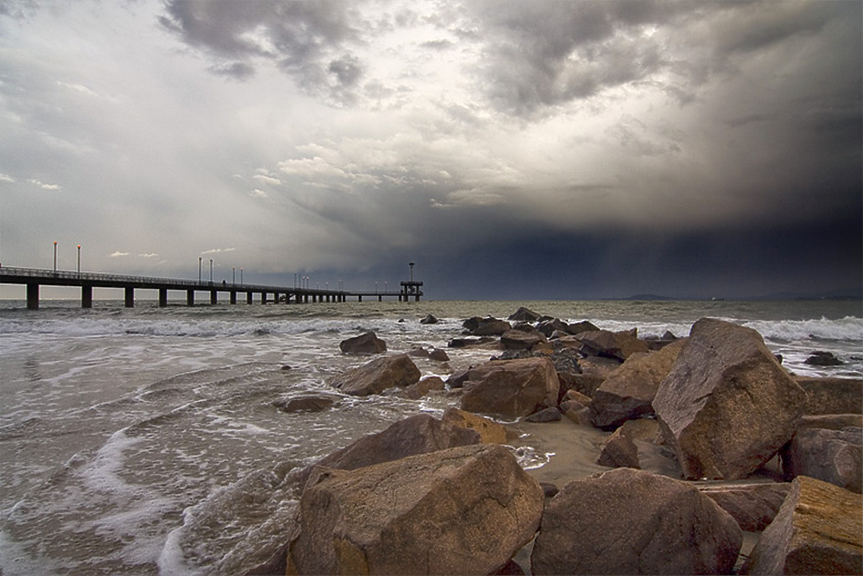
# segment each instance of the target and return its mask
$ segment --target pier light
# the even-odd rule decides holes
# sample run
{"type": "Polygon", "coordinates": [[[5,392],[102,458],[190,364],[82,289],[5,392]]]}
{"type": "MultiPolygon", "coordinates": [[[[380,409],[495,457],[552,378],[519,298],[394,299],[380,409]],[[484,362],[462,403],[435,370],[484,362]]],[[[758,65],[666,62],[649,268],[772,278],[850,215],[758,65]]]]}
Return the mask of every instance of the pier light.
{"type": "Polygon", "coordinates": [[[77,272],[79,276],[81,272],[81,246],[79,243],[77,246],[77,272]]]}
{"type": "Polygon", "coordinates": [[[209,260],[209,280],[211,284],[213,281],[213,260],[211,257],[209,260]]]}
{"type": "Polygon", "coordinates": [[[236,270],[234,266],[232,266],[232,284],[236,284],[236,270]]]}
{"type": "Polygon", "coordinates": [[[53,270],[56,275],[57,272],[58,258],[57,253],[57,249],[58,243],[59,242],[55,241],[53,243],[54,251],[53,270]]]}
{"type": "Polygon", "coordinates": [[[199,271],[198,282],[201,283],[202,279],[202,257],[199,257],[199,271]]]}
{"type": "Polygon", "coordinates": [[[244,283],[243,278],[243,270],[244,270],[241,266],[240,271],[241,285],[245,284],[244,283]]]}

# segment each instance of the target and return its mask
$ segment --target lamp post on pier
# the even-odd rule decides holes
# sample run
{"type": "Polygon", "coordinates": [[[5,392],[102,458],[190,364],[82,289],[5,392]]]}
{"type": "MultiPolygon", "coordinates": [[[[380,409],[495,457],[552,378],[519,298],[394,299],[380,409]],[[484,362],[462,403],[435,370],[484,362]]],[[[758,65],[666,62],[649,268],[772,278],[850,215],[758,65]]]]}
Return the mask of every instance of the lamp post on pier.
{"type": "Polygon", "coordinates": [[[198,280],[199,284],[201,283],[202,279],[202,257],[199,257],[199,273],[198,280]]]}
{"type": "Polygon", "coordinates": [[[77,271],[79,277],[81,273],[81,246],[79,243],[77,246],[77,271]]]}
{"type": "Polygon", "coordinates": [[[209,281],[211,285],[213,281],[213,260],[211,257],[209,260],[209,281]]]}
{"type": "Polygon", "coordinates": [[[232,266],[232,284],[236,284],[236,270],[234,266],[232,266]]]}
{"type": "Polygon", "coordinates": [[[57,248],[58,243],[59,242],[55,241],[53,242],[54,252],[53,271],[55,275],[57,272],[57,267],[58,263],[57,248]]]}

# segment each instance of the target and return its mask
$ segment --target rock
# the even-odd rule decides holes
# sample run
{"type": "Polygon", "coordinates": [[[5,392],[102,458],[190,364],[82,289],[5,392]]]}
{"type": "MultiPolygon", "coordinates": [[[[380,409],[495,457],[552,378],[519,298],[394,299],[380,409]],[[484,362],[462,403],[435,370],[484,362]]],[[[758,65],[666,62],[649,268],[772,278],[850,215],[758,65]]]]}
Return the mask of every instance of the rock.
{"type": "Polygon", "coordinates": [[[501,345],[506,350],[529,350],[539,343],[547,341],[544,335],[537,331],[529,332],[513,329],[501,334],[501,345]]]}
{"type": "Polygon", "coordinates": [[[451,425],[476,431],[479,434],[481,443],[488,443],[505,444],[507,440],[506,430],[504,426],[487,418],[458,409],[454,407],[449,407],[445,411],[442,417],[442,422],[451,425]]]}
{"type": "Polygon", "coordinates": [[[615,335],[611,331],[603,330],[584,332],[578,334],[578,340],[582,343],[583,349],[587,354],[592,355],[608,357],[620,359],[620,349],[615,335]]]}
{"type": "Polygon", "coordinates": [[[465,391],[461,400],[461,408],[465,411],[500,415],[505,418],[516,418],[528,415],[542,408],[556,406],[559,386],[557,374],[551,361],[546,358],[527,358],[526,359],[490,362],[469,370],[468,380],[464,384],[465,391]]]}
{"type": "Polygon", "coordinates": [[[637,353],[632,355],[603,382],[594,394],[591,404],[591,421],[595,427],[608,430],[620,426],[624,421],[654,414],[652,403],[661,382],[668,374],[685,340],[681,340],[658,351],[650,353],[637,353]]]}
{"type": "Polygon", "coordinates": [[[695,323],[668,376],[662,381],[653,403],[667,444],[674,449],[684,477],[692,479],[738,479],[746,476],[771,459],[792,436],[801,418],[806,395],[774,358],[756,331],[724,321],[704,318],[695,323]]]}
{"type": "Polygon", "coordinates": [[[368,332],[361,335],[351,338],[345,340],[340,343],[340,349],[343,354],[375,354],[382,353],[387,351],[387,347],[385,342],[377,337],[374,332],[368,332]]]}
{"type": "Polygon", "coordinates": [[[600,329],[589,321],[581,321],[573,324],[569,324],[566,331],[573,335],[578,335],[584,332],[599,331],[600,329]]]}
{"type": "Polygon", "coordinates": [[[620,427],[607,439],[601,450],[597,463],[602,466],[613,468],[621,468],[626,467],[636,469],[640,469],[638,454],[638,450],[633,440],[624,427],[620,427]]]}
{"type": "Polygon", "coordinates": [[[438,348],[433,348],[429,352],[429,359],[435,361],[442,362],[446,362],[450,360],[450,358],[446,351],[438,348]]]}
{"type": "Polygon", "coordinates": [[[454,338],[448,341],[448,347],[453,348],[460,348],[474,346],[478,346],[492,343],[496,344],[497,342],[496,338],[486,337],[481,337],[479,338],[454,338]]]}
{"type": "Polygon", "coordinates": [[[592,400],[590,397],[574,389],[569,389],[564,395],[562,401],[576,401],[580,403],[584,406],[589,406],[592,400]]]}
{"type": "Polygon", "coordinates": [[[289,544],[287,565],[289,574],[490,574],[503,568],[520,548],[532,539],[539,524],[544,502],[543,492],[537,481],[522,470],[509,450],[496,444],[456,448],[407,458],[351,471],[317,468],[307,483],[299,504],[298,527],[289,544]]]}
{"type": "Polygon", "coordinates": [[[540,482],[540,485],[543,490],[544,494],[546,498],[552,498],[560,492],[559,488],[555,484],[548,482],[540,482]]]}
{"type": "Polygon", "coordinates": [[[274,402],[273,405],[283,412],[291,413],[302,412],[320,412],[328,409],[334,405],[336,400],[335,398],[326,396],[303,396],[301,397],[284,399],[274,402]]]}
{"type": "Polygon", "coordinates": [[[557,407],[550,407],[541,410],[530,415],[525,418],[525,421],[535,423],[544,423],[558,421],[562,419],[563,415],[557,407]]]}
{"type": "Polygon", "coordinates": [[[419,414],[396,422],[381,432],[364,436],[349,445],[326,456],[312,465],[291,474],[291,477],[304,484],[315,466],[324,466],[335,469],[350,470],[415,455],[437,451],[459,446],[478,444],[480,440],[480,434],[473,430],[438,420],[427,414],[419,414]]]}
{"type": "Polygon", "coordinates": [[[569,483],[548,503],[531,556],[532,574],[729,574],[734,567],[742,541],[742,533],[733,518],[695,488],[680,481],[629,468],[621,468],[569,483]]]}
{"type": "Polygon", "coordinates": [[[547,337],[551,337],[556,332],[568,333],[569,325],[559,319],[553,319],[541,322],[536,327],[538,331],[547,337]]]}
{"type": "Polygon", "coordinates": [[[658,446],[664,443],[659,423],[653,419],[640,419],[636,420],[628,420],[617,430],[624,430],[634,441],[639,440],[645,441],[658,446]]]}
{"type": "Polygon", "coordinates": [[[435,324],[439,322],[439,321],[436,317],[431,314],[429,314],[419,321],[421,322],[420,323],[425,325],[428,324],[435,324]]]}
{"type": "Polygon", "coordinates": [[[408,398],[416,400],[426,395],[431,391],[438,391],[445,390],[446,386],[445,382],[439,376],[426,376],[416,383],[411,385],[404,389],[403,395],[408,398]]]}
{"type": "Polygon", "coordinates": [[[360,367],[352,369],[330,379],[329,384],[347,394],[361,396],[380,393],[384,390],[394,387],[406,387],[418,381],[421,374],[417,367],[406,353],[394,356],[377,358],[360,367]]]}
{"type": "Polygon", "coordinates": [[[766,483],[698,486],[701,492],[715,501],[719,506],[733,517],[743,531],[756,532],[762,531],[772,522],[789,492],[791,484],[782,482],[766,483]]]}
{"type": "Polygon", "coordinates": [[[524,307],[520,307],[517,311],[508,317],[508,320],[518,322],[537,322],[541,317],[541,315],[528,309],[524,307]]]}
{"type": "Polygon", "coordinates": [[[473,336],[499,336],[511,329],[510,322],[489,317],[485,318],[474,317],[465,321],[463,325],[473,336]]]}
{"type": "Polygon", "coordinates": [[[804,410],[805,414],[813,415],[824,414],[863,414],[863,379],[857,378],[828,378],[806,377],[795,377],[795,381],[807,392],[807,399],[804,410]]]}
{"type": "Polygon", "coordinates": [[[566,401],[560,408],[563,414],[575,424],[583,426],[591,426],[588,407],[583,405],[576,401],[566,401]]]}
{"type": "Polygon", "coordinates": [[[469,370],[461,370],[463,371],[456,372],[452,374],[447,378],[446,383],[451,389],[458,389],[462,388],[464,384],[467,380],[469,376],[469,370]]]}
{"type": "Polygon", "coordinates": [[[783,471],[788,479],[803,475],[824,481],[857,493],[863,492],[863,429],[855,426],[839,430],[832,430],[813,428],[800,428],[790,443],[783,448],[781,453],[783,471]]]}
{"type": "Polygon", "coordinates": [[[744,574],[863,574],[863,507],[860,496],[830,484],[801,475],[793,481],[790,491],[774,520],[763,532],[743,568],[744,574]]]}
{"type": "Polygon", "coordinates": [[[828,351],[814,351],[804,362],[805,364],[819,366],[837,366],[845,364],[832,353],[828,351]]]}
{"type": "Polygon", "coordinates": [[[420,345],[419,347],[414,347],[408,351],[408,355],[412,357],[421,358],[429,358],[429,351],[420,345]]]}

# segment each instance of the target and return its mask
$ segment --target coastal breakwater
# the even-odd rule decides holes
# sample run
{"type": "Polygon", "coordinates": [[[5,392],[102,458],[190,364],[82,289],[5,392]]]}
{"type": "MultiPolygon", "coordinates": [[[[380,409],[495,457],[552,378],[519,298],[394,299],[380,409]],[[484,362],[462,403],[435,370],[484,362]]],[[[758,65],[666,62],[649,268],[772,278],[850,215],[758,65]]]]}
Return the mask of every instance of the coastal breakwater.
{"type": "MultiPolygon", "coordinates": [[[[498,358],[449,376],[445,385],[455,404],[439,420],[423,414],[404,419],[307,467],[287,473],[282,482],[292,486],[285,526],[253,555],[259,563],[246,573],[522,573],[528,567],[533,574],[588,573],[862,573],[863,529],[861,522],[861,440],[863,380],[796,378],[785,370],[756,331],[709,317],[695,323],[688,338],[639,339],[636,331],[608,332],[587,323],[572,326],[522,309],[507,320],[474,317],[464,323],[466,334],[449,342],[450,347],[477,346],[500,352],[498,358]],[[551,429],[561,421],[615,431],[602,446],[597,463],[613,470],[585,477],[567,477],[565,471],[549,483],[543,467],[525,474],[512,450],[488,445],[507,442],[516,420],[551,429]],[[744,532],[756,535],[754,546],[744,549],[744,532]]],[[[421,377],[409,354],[385,355],[385,343],[372,350],[379,356],[330,380],[332,387],[356,396],[416,393],[421,377]]],[[[344,341],[342,351],[351,354],[353,342],[344,341]]],[[[364,351],[374,336],[360,337],[364,351]]]]}

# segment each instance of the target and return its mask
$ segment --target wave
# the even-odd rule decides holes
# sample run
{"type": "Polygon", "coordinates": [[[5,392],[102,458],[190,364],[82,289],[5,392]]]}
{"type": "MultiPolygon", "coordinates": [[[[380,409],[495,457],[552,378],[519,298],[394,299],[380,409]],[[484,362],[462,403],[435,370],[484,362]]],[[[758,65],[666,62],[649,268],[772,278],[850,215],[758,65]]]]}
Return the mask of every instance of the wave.
{"type": "Polygon", "coordinates": [[[805,320],[755,321],[745,322],[745,326],[755,329],[765,338],[781,341],[817,340],[830,341],[863,341],[863,319],[856,317],[847,316],[840,319],[833,320],[825,318],[805,320]]]}

